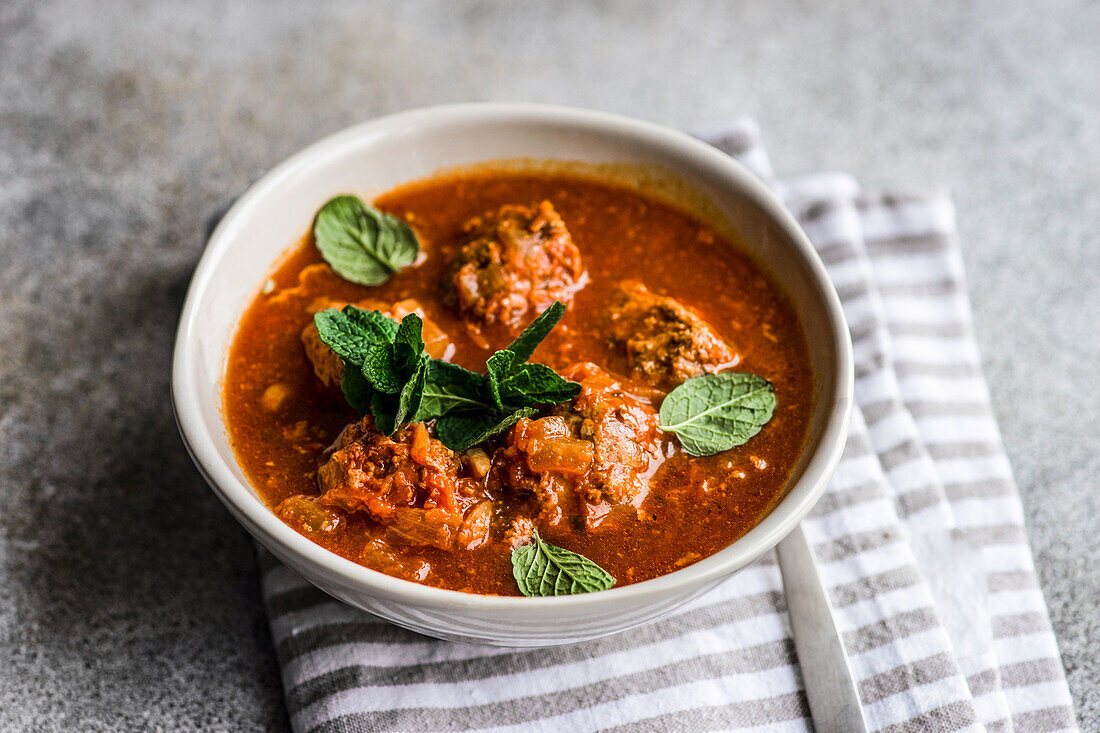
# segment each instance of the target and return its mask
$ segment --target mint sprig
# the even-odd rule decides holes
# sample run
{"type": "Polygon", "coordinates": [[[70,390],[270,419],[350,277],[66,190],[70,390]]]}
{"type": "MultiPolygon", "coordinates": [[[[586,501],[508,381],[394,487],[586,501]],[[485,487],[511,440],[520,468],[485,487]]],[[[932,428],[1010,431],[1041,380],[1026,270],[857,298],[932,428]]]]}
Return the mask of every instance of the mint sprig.
{"type": "Polygon", "coordinates": [[[321,341],[333,349],[345,364],[341,386],[348,403],[362,414],[373,413],[377,429],[389,436],[403,423],[436,420],[436,434],[451,450],[464,450],[508,429],[519,419],[533,415],[536,407],[568,401],[579,393],[580,385],[565,379],[548,366],[527,361],[564,314],[566,306],[556,301],[507,347],[488,358],[484,375],[428,356],[424,351],[421,318],[411,313],[398,324],[378,311],[368,311],[349,305],[342,310],[328,309],[314,315],[321,341]]]}
{"type": "Polygon", "coordinates": [[[565,379],[545,365],[527,363],[528,358],[565,314],[565,305],[556,301],[531,323],[506,349],[497,351],[486,361],[486,374],[479,374],[452,365],[432,364],[425,392],[428,396],[422,403],[416,420],[437,419],[437,435],[443,443],[454,450],[464,450],[506,430],[521,418],[533,415],[537,406],[563,403],[579,394],[580,385],[565,379]]]}
{"type": "Polygon", "coordinates": [[[546,365],[527,363],[530,356],[564,315],[566,308],[561,302],[556,301],[534,320],[506,349],[495,352],[486,362],[488,381],[493,401],[500,409],[564,402],[576,396],[580,389],[579,385],[563,378],[546,365]]]}
{"type": "Polygon", "coordinates": [[[320,337],[343,361],[341,388],[349,404],[361,414],[373,413],[377,429],[389,436],[417,412],[421,403],[429,359],[424,350],[421,318],[415,314],[407,314],[399,324],[378,311],[369,311],[350,305],[341,310],[329,309],[315,313],[314,321],[320,337]]]}

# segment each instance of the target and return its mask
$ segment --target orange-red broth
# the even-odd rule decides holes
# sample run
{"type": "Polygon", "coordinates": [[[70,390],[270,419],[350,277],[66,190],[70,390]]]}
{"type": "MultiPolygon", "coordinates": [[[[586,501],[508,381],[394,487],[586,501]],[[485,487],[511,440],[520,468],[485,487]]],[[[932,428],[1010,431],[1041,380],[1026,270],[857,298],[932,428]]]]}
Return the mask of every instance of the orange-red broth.
{"type": "MultiPolygon", "coordinates": [[[[804,444],[813,405],[813,383],[806,337],[792,306],[775,282],[748,255],[699,219],[671,205],[626,188],[586,178],[502,172],[446,176],[403,186],[378,198],[373,204],[414,224],[426,256],[379,287],[361,287],[329,273],[300,286],[298,274],[305,267],[322,261],[308,235],[275,271],[267,288],[248,306],[231,347],[224,389],[224,409],[232,445],[244,470],[270,507],[296,494],[317,495],[316,473],[321,453],[355,415],[338,391],[323,387],[313,373],[298,336],[311,317],[308,306],[319,298],[353,302],[368,299],[389,303],[413,297],[456,343],[455,362],[479,371],[492,350],[506,346],[513,334],[486,330],[491,350],[480,349],[441,296],[446,271],[465,220],[506,204],[532,204],[548,198],[562,216],[582,254],[590,278],[561,322],[534,357],[560,370],[577,361],[594,361],[620,376],[628,373],[623,356],[602,338],[596,325],[618,281],[635,279],[696,309],[742,357],[738,369],[763,375],[775,384],[778,406],[771,421],[745,445],[711,457],[687,457],[671,437],[640,517],[617,513],[591,534],[569,522],[542,532],[546,539],[585,555],[603,566],[623,585],[660,576],[715,553],[753,528],[781,497],[804,444]],[[278,382],[290,390],[275,413],[263,408],[263,392],[278,382]]],[[[441,551],[433,548],[393,546],[398,557],[426,561],[431,567],[423,583],[473,593],[517,595],[511,572],[510,548],[500,539],[473,550],[441,551]]],[[[310,538],[337,554],[362,564],[363,545],[385,532],[363,514],[353,514],[334,533],[310,538]]]]}

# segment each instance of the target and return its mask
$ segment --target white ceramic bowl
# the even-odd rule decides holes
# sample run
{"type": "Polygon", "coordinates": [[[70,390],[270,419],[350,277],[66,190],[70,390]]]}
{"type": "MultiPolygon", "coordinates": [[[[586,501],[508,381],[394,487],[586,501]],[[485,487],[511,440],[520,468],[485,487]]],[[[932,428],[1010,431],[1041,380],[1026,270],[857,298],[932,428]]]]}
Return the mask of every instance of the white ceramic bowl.
{"type": "Polygon", "coordinates": [[[850,339],[837,296],[810,242],[773,194],[742,166],[715,149],[681,133],[641,121],[596,112],[533,105],[471,104],[421,109],[374,120],[334,134],[285,161],[252,185],[229,210],[213,233],[193,277],[182,312],[174,353],[172,393],[179,428],[193,459],[207,482],[241,524],[279,559],[330,595],[410,629],[445,639],[504,646],[537,646],[567,643],[614,633],[660,618],[744,568],[776,544],[803,518],[820,496],[841,455],[851,406],[853,373],[850,339]],[[264,504],[246,480],[227,438],[219,396],[229,348],[239,317],[279,257],[307,230],[316,210],[333,194],[350,191],[372,196],[407,181],[426,177],[439,169],[510,157],[641,164],[663,167],[710,199],[786,288],[807,331],[816,380],[816,401],[809,441],[786,496],[758,526],[717,554],[663,577],[592,594],[543,598],[480,596],[419,585],[370,570],[323,549],[281,522],[264,504]]]}

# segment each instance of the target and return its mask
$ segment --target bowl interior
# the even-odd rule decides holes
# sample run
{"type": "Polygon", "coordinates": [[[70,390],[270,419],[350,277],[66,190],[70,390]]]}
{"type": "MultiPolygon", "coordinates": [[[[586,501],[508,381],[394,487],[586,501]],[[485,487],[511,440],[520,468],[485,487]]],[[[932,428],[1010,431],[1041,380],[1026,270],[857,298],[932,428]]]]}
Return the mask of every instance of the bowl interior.
{"type": "Polygon", "coordinates": [[[220,392],[228,351],[239,317],[281,255],[305,233],[319,207],[334,194],[353,191],[368,199],[399,184],[431,175],[442,168],[460,167],[495,159],[535,158],[600,163],[628,163],[659,167],[679,178],[711,202],[787,292],[803,322],[809,342],[816,383],[816,405],[807,449],[793,475],[787,498],[759,525],[724,551],[672,575],[701,571],[734,561],[742,566],[775,544],[814,503],[840,452],[839,424],[845,424],[850,397],[850,360],[843,351],[847,336],[834,294],[825,283],[823,268],[795,224],[750,174],[713,149],[663,128],[609,116],[536,107],[468,106],[415,111],[348,129],[298,154],[263,177],[233,206],[213,235],[189,290],[178,339],[173,390],[183,432],[198,463],[237,516],[267,512],[246,479],[227,440],[220,392]]]}

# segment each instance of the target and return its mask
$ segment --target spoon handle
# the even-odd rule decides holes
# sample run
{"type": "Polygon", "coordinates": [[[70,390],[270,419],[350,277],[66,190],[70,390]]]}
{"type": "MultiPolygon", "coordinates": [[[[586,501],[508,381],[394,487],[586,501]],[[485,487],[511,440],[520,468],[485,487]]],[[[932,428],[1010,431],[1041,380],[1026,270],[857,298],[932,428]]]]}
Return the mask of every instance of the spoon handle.
{"type": "Polygon", "coordinates": [[[782,574],[791,626],[806,693],[815,729],[819,733],[843,733],[864,732],[868,730],[854,677],[834,615],[827,589],[822,582],[813,550],[800,524],[777,546],[778,562],[782,574]]]}

